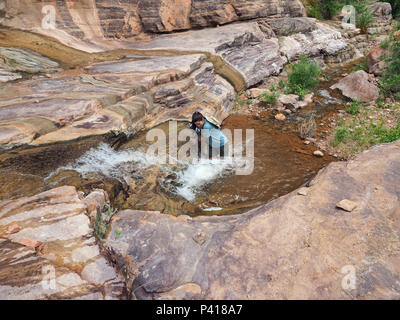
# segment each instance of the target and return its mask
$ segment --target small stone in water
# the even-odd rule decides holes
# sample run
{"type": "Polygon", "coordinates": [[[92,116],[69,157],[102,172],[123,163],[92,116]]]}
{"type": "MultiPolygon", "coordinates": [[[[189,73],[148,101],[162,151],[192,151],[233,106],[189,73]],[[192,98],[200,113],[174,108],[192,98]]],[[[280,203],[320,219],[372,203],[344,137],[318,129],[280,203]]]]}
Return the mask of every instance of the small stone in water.
{"type": "Polygon", "coordinates": [[[310,143],[311,142],[307,140],[305,141],[304,142],[305,145],[309,145],[310,143]]]}
{"type": "Polygon", "coordinates": [[[276,116],[275,114],[275,119],[282,121],[286,119],[286,117],[282,114],[277,114],[276,116]]]}
{"type": "Polygon", "coordinates": [[[320,157],[323,157],[324,155],[321,151],[317,150],[313,152],[313,155],[320,157]]]}

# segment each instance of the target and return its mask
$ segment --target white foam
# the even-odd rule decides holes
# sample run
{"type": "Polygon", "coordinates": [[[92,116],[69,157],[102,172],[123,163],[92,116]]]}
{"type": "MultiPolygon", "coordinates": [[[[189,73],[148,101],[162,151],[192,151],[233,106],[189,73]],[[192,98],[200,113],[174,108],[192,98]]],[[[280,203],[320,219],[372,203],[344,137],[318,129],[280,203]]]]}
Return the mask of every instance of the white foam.
{"type": "Polygon", "coordinates": [[[182,186],[177,188],[177,193],[189,201],[195,200],[196,194],[207,184],[218,178],[221,178],[225,174],[231,174],[239,161],[235,161],[231,158],[225,158],[223,159],[203,159],[197,160],[188,165],[181,171],[177,172],[177,182],[182,186]]]}
{"type": "Polygon", "coordinates": [[[236,158],[226,157],[223,159],[195,159],[190,162],[182,163],[181,161],[178,166],[171,167],[167,164],[160,162],[160,159],[155,157],[149,157],[146,153],[132,149],[117,151],[113,149],[107,144],[102,143],[97,147],[91,149],[75,161],[67,166],[58,169],[50,175],[47,179],[62,170],[73,170],[78,172],[84,177],[90,173],[99,173],[122,181],[126,181],[125,176],[130,169],[134,168],[138,171],[154,166],[158,166],[164,172],[169,174],[172,172],[176,174],[175,184],[177,184],[176,193],[189,201],[195,200],[197,193],[207,184],[224,175],[234,173],[235,168],[242,167],[246,161],[242,158],[236,158]]]}

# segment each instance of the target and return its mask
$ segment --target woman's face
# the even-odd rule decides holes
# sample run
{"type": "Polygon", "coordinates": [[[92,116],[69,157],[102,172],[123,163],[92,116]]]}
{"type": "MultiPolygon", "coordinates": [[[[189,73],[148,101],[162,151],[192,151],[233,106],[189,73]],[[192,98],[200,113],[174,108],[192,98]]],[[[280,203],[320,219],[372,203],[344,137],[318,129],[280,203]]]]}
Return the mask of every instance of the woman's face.
{"type": "Polygon", "coordinates": [[[204,123],[204,119],[203,119],[200,121],[195,122],[196,127],[200,129],[203,127],[204,123]]]}

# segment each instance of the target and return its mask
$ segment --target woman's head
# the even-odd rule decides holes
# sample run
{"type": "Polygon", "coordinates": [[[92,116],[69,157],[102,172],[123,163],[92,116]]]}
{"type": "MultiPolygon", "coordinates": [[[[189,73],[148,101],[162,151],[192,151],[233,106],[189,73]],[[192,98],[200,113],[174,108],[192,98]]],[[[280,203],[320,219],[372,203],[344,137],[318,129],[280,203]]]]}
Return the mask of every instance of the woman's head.
{"type": "Polygon", "coordinates": [[[200,129],[203,127],[204,123],[204,116],[199,112],[194,112],[192,116],[192,129],[195,129],[196,127],[200,129]]]}

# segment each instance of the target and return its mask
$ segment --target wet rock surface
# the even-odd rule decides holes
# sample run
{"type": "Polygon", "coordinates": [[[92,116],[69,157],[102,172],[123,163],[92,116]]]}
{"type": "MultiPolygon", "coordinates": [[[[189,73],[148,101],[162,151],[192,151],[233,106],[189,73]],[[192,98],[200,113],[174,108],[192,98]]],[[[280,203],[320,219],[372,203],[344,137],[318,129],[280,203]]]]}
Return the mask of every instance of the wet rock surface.
{"type": "Polygon", "coordinates": [[[101,250],[96,241],[88,215],[88,210],[92,211],[101,210],[106,200],[105,195],[101,196],[98,190],[84,199],[79,196],[74,187],[66,186],[39,193],[35,196],[0,202],[0,299],[122,299],[124,292],[124,284],[112,267],[101,254],[101,250]]]}
{"type": "Polygon", "coordinates": [[[113,223],[106,245],[111,256],[137,276],[130,288],[138,298],[149,299],[177,298],[192,299],[399,299],[400,289],[396,284],[399,280],[400,271],[398,265],[400,254],[400,243],[398,237],[400,211],[399,190],[400,146],[399,142],[372,147],[349,162],[334,163],[322,170],[307,186],[308,192],[291,193],[239,216],[191,218],[187,216],[172,217],[155,212],[126,210],[118,213],[118,218],[113,223]],[[342,288],[342,267],[352,265],[356,271],[356,290],[342,288]],[[345,212],[335,206],[343,198],[359,204],[352,212],[345,212]]]}

